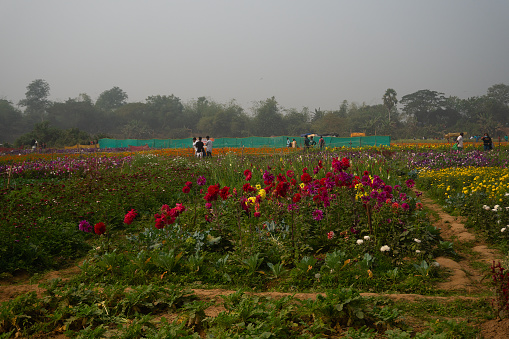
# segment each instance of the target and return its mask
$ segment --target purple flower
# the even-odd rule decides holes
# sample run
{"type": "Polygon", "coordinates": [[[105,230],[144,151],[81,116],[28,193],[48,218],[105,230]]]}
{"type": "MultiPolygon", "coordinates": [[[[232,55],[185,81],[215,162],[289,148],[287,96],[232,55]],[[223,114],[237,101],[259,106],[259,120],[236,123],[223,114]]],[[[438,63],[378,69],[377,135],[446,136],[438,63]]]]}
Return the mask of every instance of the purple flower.
{"type": "Polygon", "coordinates": [[[264,182],[267,184],[269,184],[273,182],[275,178],[270,172],[266,171],[265,171],[263,175],[264,182]]]}
{"type": "Polygon", "coordinates": [[[200,186],[202,186],[206,184],[206,178],[203,176],[199,176],[197,180],[197,184],[200,186]]]}
{"type": "Polygon", "coordinates": [[[313,214],[313,219],[317,220],[318,221],[322,220],[323,218],[323,211],[318,209],[314,211],[313,210],[312,216],[313,214]]]}
{"type": "Polygon", "coordinates": [[[299,210],[299,206],[296,204],[289,204],[287,207],[287,208],[289,212],[292,211],[297,211],[299,210]]]}
{"type": "Polygon", "coordinates": [[[384,191],[390,194],[391,193],[393,188],[391,187],[393,186],[387,185],[385,186],[384,187],[384,191]]]}
{"type": "Polygon", "coordinates": [[[81,220],[79,224],[79,230],[80,230],[87,233],[91,233],[93,232],[93,228],[88,221],[84,220],[81,220]]]}
{"type": "Polygon", "coordinates": [[[409,188],[413,188],[415,185],[415,184],[414,180],[410,179],[409,178],[406,182],[406,186],[409,188]]]}

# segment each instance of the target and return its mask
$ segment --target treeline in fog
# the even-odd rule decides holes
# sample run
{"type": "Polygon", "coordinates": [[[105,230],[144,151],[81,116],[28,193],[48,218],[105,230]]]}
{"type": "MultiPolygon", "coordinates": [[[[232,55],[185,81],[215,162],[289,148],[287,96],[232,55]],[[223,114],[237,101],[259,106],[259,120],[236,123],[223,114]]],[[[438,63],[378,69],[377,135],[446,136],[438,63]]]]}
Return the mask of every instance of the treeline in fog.
{"type": "Polygon", "coordinates": [[[149,96],[142,102],[128,102],[128,94],[118,87],[114,87],[101,93],[95,102],[86,93],[62,102],[49,101],[50,85],[44,80],[38,79],[28,84],[25,98],[16,103],[11,102],[8,98],[0,99],[0,142],[17,146],[26,145],[34,138],[52,147],[87,142],[105,137],[124,139],[139,139],[166,138],[179,139],[193,136],[236,137],[289,135],[294,136],[309,132],[346,137],[352,132],[363,132],[367,135],[391,135],[393,139],[426,138],[442,138],[445,133],[463,131],[471,135],[478,135],[487,132],[493,135],[506,135],[509,130],[509,85],[496,84],[488,88],[486,94],[478,97],[460,98],[426,89],[401,96],[391,88],[380,94],[380,103],[375,105],[358,104],[345,100],[338,102],[337,110],[322,110],[318,108],[288,108],[280,106],[275,97],[260,101],[247,109],[234,102],[220,103],[203,96],[185,103],[175,94],[149,96]]]}

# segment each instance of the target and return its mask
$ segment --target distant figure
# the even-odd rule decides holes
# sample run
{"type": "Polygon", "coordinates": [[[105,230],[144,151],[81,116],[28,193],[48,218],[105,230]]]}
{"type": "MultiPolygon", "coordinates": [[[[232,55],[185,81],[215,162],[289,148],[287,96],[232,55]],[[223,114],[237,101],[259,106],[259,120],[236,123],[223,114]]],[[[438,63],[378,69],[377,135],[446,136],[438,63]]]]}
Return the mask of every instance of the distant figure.
{"type": "Polygon", "coordinates": [[[458,136],[456,141],[457,147],[459,151],[463,150],[463,137],[464,133],[462,131],[459,136],[458,136]]]}
{"type": "Polygon", "coordinates": [[[204,147],[204,143],[202,141],[202,136],[198,137],[198,140],[195,145],[196,147],[196,156],[199,157],[203,157],[204,151],[205,153],[204,147]]]}
{"type": "Polygon", "coordinates": [[[323,137],[324,136],[320,136],[319,143],[318,142],[321,151],[322,151],[325,145],[325,141],[323,137]]]}
{"type": "Polygon", "coordinates": [[[310,138],[310,146],[313,147],[316,145],[316,141],[312,138],[314,137],[312,135],[310,138]]]}
{"type": "Polygon", "coordinates": [[[304,151],[307,151],[309,149],[310,145],[310,141],[307,135],[305,135],[304,140],[304,151]]]}
{"type": "Polygon", "coordinates": [[[485,133],[483,137],[481,138],[483,142],[484,150],[484,151],[488,151],[492,149],[493,148],[492,144],[492,140],[489,135],[488,133],[485,133]]]}
{"type": "Polygon", "coordinates": [[[509,139],[508,135],[505,135],[504,138],[505,141],[507,142],[509,139]]]}
{"type": "Polygon", "coordinates": [[[206,136],[206,140],[205,144],[206,150],[206,156],[212,157],[212,140],[210,140],[209,136],[206,136]]]}
{"type": "Polygon", "coordinates": [[[293,139],[292,142],[292,148],[297,148],[297,143],[295,139],[293,139]]]}
{"type": "Polygon", "coordinates": [[[197,153],[196,143],[197,141],[196,137],[193,137],[192,142],[193,147],[194,151],[194,155],[197,156],[198,156],[197,153]]]}
{"type": "Polygon", "coordinates": [[[291,142],[289,138],[287,136],[287,142],[286,140],[287,147],[291,147],[291,142]]]}

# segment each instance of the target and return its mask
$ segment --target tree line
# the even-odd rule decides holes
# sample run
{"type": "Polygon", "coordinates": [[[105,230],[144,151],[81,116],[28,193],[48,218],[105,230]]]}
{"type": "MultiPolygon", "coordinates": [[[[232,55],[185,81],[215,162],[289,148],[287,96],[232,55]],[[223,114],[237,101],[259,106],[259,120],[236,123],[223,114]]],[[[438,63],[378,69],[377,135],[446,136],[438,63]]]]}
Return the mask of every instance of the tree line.
{"type": "Polygon", "coordinates": [[[399,97],[395,89],[389,88],[381,95],[379,104],[371,105],[342,101],[335,110],[284,108],[272,97],[255,103],[248,112],[234,100],[227,103],[219,103],[210,98],[200,97],[185,103],[174,94],[149,96],[142,102],[128,102],[128,94],[117,86],[101,93],[95,102],[86,93],[62,102],[49,101],[50,85],[44,80],[38,79],[28,84],[25,98],[15,104],[6,99],[0,99],[0,142],[13,143],[17,146],[26,145],[34,138],[51,146],[62,146],[106,137],[122,139],[178,139],[202,135],[210,135],[214,137],[238,137],[287,135],[294,136],[309,132],[325,135],[348,137],[351,132],[363,132],[367,135],[391,135],[393,139],[424,138],[442,138],[446,133],[463,131],[473,136],[485,133],[506,135],[509,130],[509,85],[497,84],[490,87],[485,95],[463,99],[426,89],[399,97]]]}

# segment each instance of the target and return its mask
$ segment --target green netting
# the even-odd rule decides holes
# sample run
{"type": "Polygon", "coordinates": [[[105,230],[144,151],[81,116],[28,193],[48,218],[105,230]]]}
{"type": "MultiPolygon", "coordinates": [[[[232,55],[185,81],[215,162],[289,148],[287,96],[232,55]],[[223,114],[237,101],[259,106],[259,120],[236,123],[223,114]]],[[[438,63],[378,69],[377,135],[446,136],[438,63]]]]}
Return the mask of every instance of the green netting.
{"type": "MultiPolygon", "coordinates": [[[[291,140],[295,139],[299,147],[303,147],[304,141],[304,137],[277,136],[279,137],[259,137],[237,138],[214,138],[213,145],[214,148],[236,147],[250,147],[257,148],[262,147],[275,148],[286,147],[286,141],[288,137],[291,140]]],[[[188,148],[192,147],[192,138],[184,139],[147,139],[143,140],[137,139],[99,139],[99,148],[126,148],[130,146],[147,146],[151,148],[188,148]]],[[[365,137],[353,137],[349,138],[329,137],[324,137],[325,143],[327,147],[352,147],[375,146],[390,146],[391,136],[367,136],[365,137]]],[[[318,143],[319,137],[313,139],[318,143]]]]}

